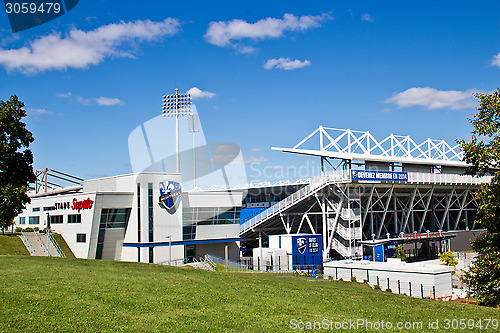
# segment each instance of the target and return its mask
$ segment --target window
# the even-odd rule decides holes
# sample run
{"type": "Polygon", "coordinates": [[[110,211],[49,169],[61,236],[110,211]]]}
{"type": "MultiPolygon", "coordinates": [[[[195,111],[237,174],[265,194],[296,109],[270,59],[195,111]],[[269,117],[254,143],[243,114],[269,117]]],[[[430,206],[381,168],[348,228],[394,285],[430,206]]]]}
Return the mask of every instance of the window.
{"type": "Polygon", "coordinates": [[[86,234],[76,234],[76,242],[79,243],[86,243],[86,234]]]}
{"type": "Polygon", "coordinates": [[[154,229],[153,212],[153,185],[152,183],[148,183],[148,240],[149,242],[153,242],[154,229]]]}
{"type": "Polygon", "coordinates": [[[239,224],[240,220],[240,213],[241,207],[235,207],[229,208],[223,207],[218,208],[216,207],[202,207],[196,208],[183,208],[183,226],[186,227],[192,225],[206,225],[229,224],[239,224]]]}
{"type": "Polygon", "coordinates": [[[40,211],[40,207],[33,207],[32,210],[34,212],[39,212],[40,211]]]}
{"type": "Polygon", "coordinates": [[[46,207],[43,207],[43,211],[51,211],[55,210],[55,206],[50,206],[46,207]]]}
{"type": "Polygon", "coordinates": [[[39,216],[30,216],[29,219],[29,224],[32,225],[39,224],[39,216]]]}
{"type": "MultiPolygon", "coordinates": [[[[154,241],[154,230],[153,209],[153,185],[152,183],[148,183],[148,239],[149,243],[154,241]]],[[[153,263],[154,261],[154,248],[150,246],[149,251],[149,263],[153,263]]]]}
{"type": "Polygon", "coordinates": [[[101,214],[99,227],[98,236],[95,259],[102,259],[102,252],[105,238],[105,234],[107,229],[117,229],[122,228],[124,233],[127,227],[128,222],[131,210],[130,208],[116,208],[112,209],[102,209],[101,214]]]}
{"type": "Polygon", "coordinates": [[[72,215],[68,215],[68,223],[81,223],[81,214],[74,214],[72,215]]]}
{"type": "Polygon", "coordinates": [[[50,215],[49,218],[50,224],[62,224],[63,222],[63,216],[61,215],[50,215]]]}
{"type": "Polygon", "coordinates": [[[25,223],[25,217],[20,217],[19,220],[19,224],[20,224],[24,225],[25,223]]]}
{"type": "MultiPolygon", "coordinates": [[[[141,243],[141,190],[140,183],[137,183],[137,242],[141,243]]],[[[140,249],[138,246],[137,251],[138,262],[140,262],[140,249]]]]}

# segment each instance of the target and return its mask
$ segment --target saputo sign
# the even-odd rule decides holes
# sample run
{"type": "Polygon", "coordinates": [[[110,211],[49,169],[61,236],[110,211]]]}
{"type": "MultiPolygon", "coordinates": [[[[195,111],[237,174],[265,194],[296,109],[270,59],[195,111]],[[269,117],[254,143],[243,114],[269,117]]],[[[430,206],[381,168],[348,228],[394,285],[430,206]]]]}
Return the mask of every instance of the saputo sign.
{"type": "Polygon", "coordinates": [[[94,201],[89,198],[79,201],[75,198],[74,198],[70,209],[77,210],[79,213],[81,209],[91,209],[94,202],[94,201]]]}
{"type": "Polygon", "coordinates": [[[56,210],[62,210],[69,209],[76,210],[79,212],[83,209],[91,209],[93,205],[94,201],[92,199],[88,198],[84,200],[77,200],[75,197],[72,202],[59,202],[54,204],[55,211],[56,210]]]}

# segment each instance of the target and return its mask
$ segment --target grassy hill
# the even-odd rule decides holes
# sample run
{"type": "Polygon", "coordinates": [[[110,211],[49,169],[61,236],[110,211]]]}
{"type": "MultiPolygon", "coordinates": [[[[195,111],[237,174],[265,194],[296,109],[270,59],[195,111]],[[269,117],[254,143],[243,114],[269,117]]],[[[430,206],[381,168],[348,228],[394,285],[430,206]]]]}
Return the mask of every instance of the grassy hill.
{"type": "Polygon", "coordinates": [[[290,332],[290,321],[347,321],[360,319],[395,323],[414,321],[423,323],[423,331],[428,331],[428,322],[438,320],[441,328],[445,319],[469,319],[500,318],[500,310],[470,305],[418,299],[370,289],[365,285],[349,282],[316,280],[280,277],[274,274],[232,273],[210,272],[188,268],[179,268],[148,264],[42,257],[0,256],[0,332],[96,332],[101,331],[156,332],[290,332]]]}
{"type": "Polygon", "coordinates": [[[0,255],[30,255],[23,242],[19,237],[10,235],[10,233],[6,233],[5,235],[0,235],[0,255]]]}

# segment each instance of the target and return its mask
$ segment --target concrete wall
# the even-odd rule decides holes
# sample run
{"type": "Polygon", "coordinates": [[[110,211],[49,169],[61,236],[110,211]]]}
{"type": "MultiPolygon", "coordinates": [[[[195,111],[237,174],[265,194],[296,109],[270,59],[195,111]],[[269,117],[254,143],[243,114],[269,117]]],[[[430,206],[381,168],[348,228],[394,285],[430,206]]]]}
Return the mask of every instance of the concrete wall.
{"type": "Polygon", "coordinates": [[[221,243],[199,244],[195,244],[195,251],[196,257],[201,257],[206,254],[210,254],[220,258],[225,259],[225,248],[226,244],[227,244],[228,248],[228,259],[234,261],[238,261],[240,256],[239,251],[239,246],[238,242],[230,242],[226,243],[221,243]]]}
{"type": "Polygon", "coordinates": [[[324,275],[325,279],[330,278],[337,280],[341,279],[347,281],[351,281],[351,277],[355,277],[358,282],[364,282],[366,279],[371,286],[379,285],[382,290],[390,289],[394,293],[398,293],[420,298],[452,296],[452,292],[451,267],[448,271],[446,266],[430,265],[426,267],[421,264],[402,264],[400,271],[390,263],[357,262],[351,265],[343,264],[346,261],[341,261],[338,266],[333,262],[324,265],[324,275]]]}
{"type": "Polygon", "coordinates": [[[472,250],[470,242],[477,237],[478,237],[486,232],[486,230],[470,230],[468,231],[455,231],[452,233],[456,234],[456,237],[450,239],[450,251],[468,251],[472,250]]]}

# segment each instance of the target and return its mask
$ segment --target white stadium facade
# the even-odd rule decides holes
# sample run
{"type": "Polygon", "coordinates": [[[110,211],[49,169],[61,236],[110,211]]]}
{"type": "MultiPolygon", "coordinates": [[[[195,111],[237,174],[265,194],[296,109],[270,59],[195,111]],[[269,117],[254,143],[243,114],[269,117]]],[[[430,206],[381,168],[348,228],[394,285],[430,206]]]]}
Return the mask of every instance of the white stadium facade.
{"type": "Polygon", "coordinates": [[[320,127],[292,148],[272,148],[283,152],[316,156],[321,162],[321,175],[313,179],[291,182],[252,184],[205,190],[183,186],[184,174],[147,171],[99,179],[85,180],[47,169],[38,173],[38,182],[30,193],[31,202],[15,220],[15,227],[48,227],[62,235],[77,258],[121,260],[153,263],[184,262],[207,254],[236,261],[252,255],[252,248],[264,247],[271,235],[294,235],[313,234],[322,236],[321,251],[323,260],[355,258],[375,259],[377,249],[382,245],[386,256],[395,244],[404,244],[412,257],[435,255],[451,248],[450,239],[461,233],[471,232],[477,229],[474,218],[478,205],[472,193],[482,184],[491,180],[490,176],[477,177],[464,174],[467,166],[458,146],[451,146],[443,140],[427,140],[417,145],[410,137],[391,135],[380,141],[367,132],[320,127]],[[73,182],[72,186],[58,187],[46,180],[51,176],[73,182]]]}

